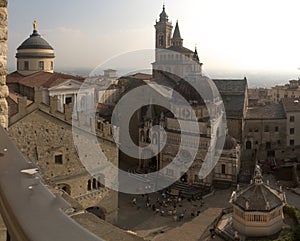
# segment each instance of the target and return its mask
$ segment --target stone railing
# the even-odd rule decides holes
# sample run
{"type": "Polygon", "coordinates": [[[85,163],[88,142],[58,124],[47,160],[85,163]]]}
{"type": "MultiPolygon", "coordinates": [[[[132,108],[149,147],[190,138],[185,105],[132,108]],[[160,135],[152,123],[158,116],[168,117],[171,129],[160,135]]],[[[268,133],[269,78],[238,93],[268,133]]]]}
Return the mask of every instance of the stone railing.
{"type": "Polygon", "coordinates": [[[74,198],[75,200],[79,202],[83,200],[90,199],[96,200],[97,199],[101,199],[107,191],[107,189],[103,188],[100,189],[91,191],[85,194],[75,197],[74,198]]]}
{"type": "Polygon", "coordinates": [[[7,38],[8,34],[7,25],[7,0],[1,0],[0,3],[0,126],[4,127],[6,129],[8,126],[8,105],[6,99],[7,95],[8,97],[9,92],[8,88],[6,84],[6,77],[7,71],[6,67],[7,63],[7,38]]]}

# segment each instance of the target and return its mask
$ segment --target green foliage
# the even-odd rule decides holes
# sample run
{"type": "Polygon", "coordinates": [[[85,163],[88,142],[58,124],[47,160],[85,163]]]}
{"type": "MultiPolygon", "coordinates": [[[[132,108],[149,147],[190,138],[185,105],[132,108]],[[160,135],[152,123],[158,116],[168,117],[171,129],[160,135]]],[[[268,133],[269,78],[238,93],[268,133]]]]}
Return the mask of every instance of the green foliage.
{"type": "Polygon", "coordinates": [[[300,241],[300,211],[296,208],[292,206],[288,205],[287,204],[284,208],[284,212],[290,216],[294,219],[296,223],[296,227],[294,228],[293,233],[287,235],[280,238],[286,238],[284,237],[290,236],[289,239],[279,239],[276,241],[300,241]]]}
{"type": "Polygon", "coordinates": [[[276,241],[294,241],[294,238],[292,233],[288,233],[290,234],[285,234],[287,235],[282,236],[275,240],[276,241]]]}
{"type": "Polygon", "coordinates": [[[297,225],[293,233],[294,235],[294,239],[295,241],[299,241],[300,239],[300,225],[297,225]]]}

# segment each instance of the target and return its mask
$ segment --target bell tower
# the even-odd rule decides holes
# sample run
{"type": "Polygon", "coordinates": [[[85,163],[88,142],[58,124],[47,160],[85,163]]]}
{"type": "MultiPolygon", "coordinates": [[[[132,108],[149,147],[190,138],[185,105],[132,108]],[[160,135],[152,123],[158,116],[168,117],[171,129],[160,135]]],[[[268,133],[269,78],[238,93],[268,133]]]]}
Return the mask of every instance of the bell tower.
{"type": "Polygon", "coordinates": [[[156,33],[156,43],[155,47],[158,48],[167,48],[171,46],[172,29],[173,29],[172,23],[168,21],[168,16],[165,11],[165,5],[163,5],[163,11],[161,12],[159,21],[156,21],[155,27],[156,33]]]}

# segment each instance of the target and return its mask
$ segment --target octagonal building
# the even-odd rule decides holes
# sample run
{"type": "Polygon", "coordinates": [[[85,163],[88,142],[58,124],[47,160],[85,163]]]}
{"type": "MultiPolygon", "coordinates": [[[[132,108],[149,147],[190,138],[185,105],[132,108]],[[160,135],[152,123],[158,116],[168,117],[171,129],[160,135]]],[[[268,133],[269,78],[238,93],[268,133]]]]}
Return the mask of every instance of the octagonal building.
{"type": "Polygon", "coordinates": [[[266,237],[277,233],[282,229],[284,217],[283,212],[283,208],[286,203],[285,193],[280,190],[274,189],[269,186],[264,184],[262,178],[261,170],[259,166],[257,166],[255,172],[254,182],[245,189],[240,191],[234,192],[230,201],[233,207],[233,213],[232,220],[233,226],[239,233],[249,237],[266,237]]]}

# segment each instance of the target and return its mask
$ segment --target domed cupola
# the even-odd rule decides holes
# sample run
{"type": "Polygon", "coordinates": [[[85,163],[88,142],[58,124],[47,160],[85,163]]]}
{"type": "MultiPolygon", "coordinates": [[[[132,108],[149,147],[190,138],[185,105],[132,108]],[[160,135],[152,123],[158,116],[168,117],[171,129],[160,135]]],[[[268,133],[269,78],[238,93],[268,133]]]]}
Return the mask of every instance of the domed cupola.
{"type": "Polygon", "coordinates": [[[160,21],[162,21],[167,22],[168,20],[168,15],[166,13],[165,9],[165,5],[163,5],[163,10],[160,15],[160,21]]]}
{"type": "Polygon", "coordinates": [[[35,20],[33,24],[33,33],[17,48],[17,52],[16,56],[17,60],[17,71],[24,76],[32,74],[36,72],[41,71],[49,72],[53,73],[54,65],[54,60],[55,56],[53,47],[44,39],[40,35],[37,30],[37,21],[35,20]]]}

